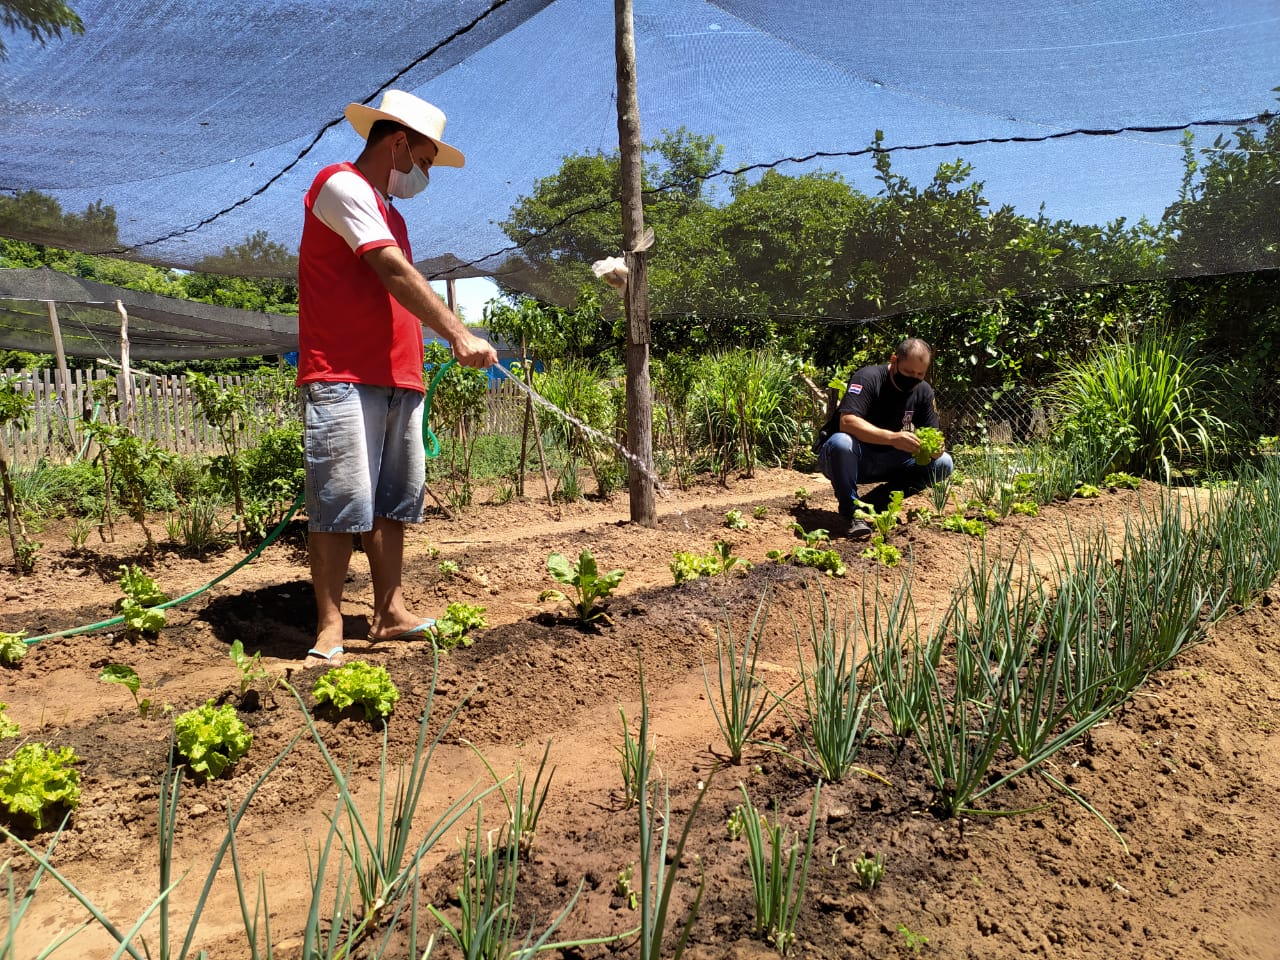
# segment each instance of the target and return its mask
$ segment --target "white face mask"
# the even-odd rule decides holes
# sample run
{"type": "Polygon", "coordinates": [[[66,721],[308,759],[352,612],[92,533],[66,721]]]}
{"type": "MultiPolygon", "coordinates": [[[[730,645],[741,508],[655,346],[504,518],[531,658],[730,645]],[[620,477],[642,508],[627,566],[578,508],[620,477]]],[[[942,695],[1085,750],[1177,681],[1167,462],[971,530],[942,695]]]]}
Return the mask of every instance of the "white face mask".
{"type": "Polygon", "coordinates": [[[412,198],[426,188],[429,182],[429,178],[416,163],[411,149],[406,146],[409,151],[411,163],[410,171],[406,173],[398,170],[393,163],[388,182],[387,191],[389,196],[404,199],[412,198]]]}

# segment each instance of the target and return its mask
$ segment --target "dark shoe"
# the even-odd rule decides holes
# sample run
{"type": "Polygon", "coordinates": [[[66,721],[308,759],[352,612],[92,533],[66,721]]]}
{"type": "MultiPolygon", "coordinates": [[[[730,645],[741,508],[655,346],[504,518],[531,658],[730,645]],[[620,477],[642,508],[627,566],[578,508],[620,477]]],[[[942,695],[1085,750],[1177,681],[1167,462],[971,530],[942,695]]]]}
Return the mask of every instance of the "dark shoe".
{"type": "Polygon", "coordinates": [[[860,519],[856,519],[851,522],[847,533],[847,537],[852,540],[866,540],[871,536],[872,530],[871,526],[865,521],[860,519]]]}

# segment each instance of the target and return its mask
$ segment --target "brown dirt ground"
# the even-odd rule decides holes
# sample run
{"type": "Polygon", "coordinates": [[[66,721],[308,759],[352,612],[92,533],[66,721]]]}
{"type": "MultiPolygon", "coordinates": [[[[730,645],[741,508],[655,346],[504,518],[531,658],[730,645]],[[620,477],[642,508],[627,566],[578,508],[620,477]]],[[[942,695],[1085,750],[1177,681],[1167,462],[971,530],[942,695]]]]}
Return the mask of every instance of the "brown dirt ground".
{"type": "MultiPolygon", "coordinates": [[[[929,939],[919,955],[950,958],[1218,958],[1272,960],[1280,956],[1280,670],[1280,592],[1227,619],[1079,744],[1054,759],[1054,770],[1124,834],[1127,852],[1098,818],[1027,777],[995,796],[997,807],[1041,809],[1018,816],[939,819],[920,754],[873,738],[860,759],[874,774],[823,786],[814,862],[797,928],[797,956],[821,958],[909,956],[901,925],[929,939]],[[851,862],[865,851],[887,856],[884,884],[868,893],[855,884],[851,862]]],[[[842,581],[765,561],[766,550],[791,546],[793,518],[810,528],[831,522],[834,503],[822,478],[780,470],[659,498],[656,530],[630,525],[625,499],[551,507],[535,502],[475,507],[458,519],[434,519],[410,533],[405,590],[414,609],[431,616],[455,599],[485,605],[490,628],[440,662],[431,731],[472,692],[435,755],[420,818],[424,828],[452,801],[488,776],[466,739],[500,772],[534,769],[548,739],[556,772],[519,903],[523,923],[545,925],[584,879],[582,896],[557,936],[561,939],[622,933],[638,919],[614,890],[617,874],[638,857],[636,813],[621,808],[619,705],[634,719],[639,715],[637,662],[643,661],[657,761],[670,784],[674,828],[679,829],[722,744],[703,687],[701,663],[726,619],[741,637],[767,584],[775,596],[767,633],[765,676],[786,687],[798,668],[793,616],[807,627],[806,586],[822,582],[835,597],[854,601],[876,572],[848,541],[836,541],[850,571],[842,581]],[[579,630],[553,602],[539,602],[550,550],[574,555],[589,546],[604,569],[627,569],[607,625],[579,630]],[[675,549],[706,551],[725,534],[755,567],[748,576],[673,586],[668,566],[675,549]],[[743,533],[723,527],[725,509],[770,508],[743,533]],[[448,579],[437,568],[444,557],[458,562],[462,574],[448,579]],[[792,491],[802,485],[815,492],[807,508],[797,506],[792,491]]],[[[174,611],[158,639],[134,643],[108,631],[39,642],[17,669],[0,671],[0,697],[27,737],[73,746],[82,759],[83,800],[56,848],[55,863],[124,930],[157,895],[157,791],[167,752],[168,718],[140,719],[127,690],[97,680],[107,662],[127,662],[143,677],[143,695],[183,711],[211,699],[237,703],[237,674],[226,653],[236,638],[308,694],[320,670],[301,669],[314,617],[300,526],[235,575],[174,611]]],[[[742,766],[717,769],[688,845],[708,880],[689,955],[699,958],[774,956],[752,933],[752,902],[743,841],[730,842],[724,826],[744,783],[759,808],[774,804],[795,830],[806,824],[815,778],[779,751],[757,747],[742,766]]],[[[313,741],[303,739],[261,788],[237,833],[237,852],[248,875],[264,874],[277,957],[297,957],[309,892],[307,857],[322,842],[336,793],[313,741]]],[[[39,635],[110,617],[119,563],[138,559],[138,537],[122,522],[118,541],[75,551],[52,524],[34,576],[0,575],[0,628],[39,635]]],[[[233,805],[303,725],[297,704],[282,690],[242,716],[256,736],[250,754],[220,781],[184,784],[175,853],[178,869],[191,871],[176,892],[171,914],[183,929],[233,805]]],[[[423,642],[368,645],[368,566],[357,553],[347,587],[348,653],[388,667],[403,696],[388,729],[394,758],[411,750],[432,680],[431,647],[423,642]]],[[[1038,519],[1014,518],[991,530],[989,545],[1023,543],[1045,564],[1064,529],[1103,524],[1114,533],[1154,488],[1047,507],[1038,519]]],[[[911,524],[896,536],[915,558],[909,574],[923,625],[941,610],[966,568],[967,539],[911,524]]],[[[370,805],[376,800],[380,732],[360,720],[320,718],[317,726],[370,805]]],[[[195,939],[215,959],[247,956],[229,862],[216,882],[195,939]]],[[[84,917],[81,907],[46,880],[19,933],[20,956],[31,956],[84,917]]],[[[172,596],[199,588],[241,556],[230,548],[202,561],[163,551],[151,573],[172,596]]],[[[423,896],[455,915],[462,821],[428,854],[423,896]]],[[[109,957],[115,944],[90,927],[54,956],[109,957]]],[[[639,955],[632,938],[565,953],[575,958],[639,955]]],[[[775,746],[796,749],[794,732],[781,714],[768,731],[775,746]]],[[[697,871],[687,856],[676,899],[691,902],[697,871]]],[[[501,806],[486,803],[486,820],[496,826],[501,806]]],[[[31,869],[9,846],[22,879],[31,869]]]]}

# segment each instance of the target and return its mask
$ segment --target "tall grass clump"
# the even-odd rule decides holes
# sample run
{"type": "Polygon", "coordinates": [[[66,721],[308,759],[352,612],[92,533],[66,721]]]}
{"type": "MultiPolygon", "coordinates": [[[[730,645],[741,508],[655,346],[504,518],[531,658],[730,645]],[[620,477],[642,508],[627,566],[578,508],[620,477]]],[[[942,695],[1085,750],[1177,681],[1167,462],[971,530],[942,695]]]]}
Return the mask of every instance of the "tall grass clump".
{"type": "Polygon", "coordinates": [[[926,682],[922,721],[917,728],[918,742],[938,791],[940,805],[950,816],[976,809],[973,805],[996,787],[987,777],[1007,736],[1011,702],[1016,698],[1019,672],[1033,644],[1032,638],[1042,599],[1026,568],[999,557],[989,563],[984,552],[971,558],[967,574],[938,630],[954,644],[955,680],[947,689],[937,667],[923,660],[926,682]]]}
{"type": "Polygon", "coordinates": [[[578,463],[585,458],[602,494],[616,488],[617,456],[599,437],[612,441],[617,433],[622,416],[619,393],[611,385],[616,378],[613,371],[601,369],[585,360],[567,358],[552,365],[536,377],[537,390],[541,396],[580,422],[580,426],[552,411],[540,408],[537,415],[543,439],[566,453],[567,465],[562,472],[562,484],[569,471],[576,471],[578,463]]]}
{"type": "Polygon", "coordinates": [[[687,409],[690,440],[702,450],[706,463],[724,475],[734,469],[743,469],[750,477],[756,464],[780,464],[784,462],[803,433],[797,414],[801,398],[791,363],[776,354],[753,350],[739,349],[710,354],[697,362],[687,409]]]}
{"type": "Polygon", "coordinates": [[[1225,590],[1225,603],[1244,605],[1270,586],[1280,571],[1280,464],[1270,457],[1262,469],[1247,465],[1240,471],[1232,488],[1214,491],[1202,520],[1204,534],[1208,539],[1213,555],[1213,568],[1217,570],[1225,590]]]}
{"type": "Polygon", "coordinates": [[[1058,416],[1057,437],[1064,447],[1075,450],[1101,474],[1119,471],[1168,481],[1176,464],[1195,458],[1205,463],[1225,447],[1228,427],[1213,411],[1215,386],[1204,364],[1193,356],[1193,343],[1167,330],[1153,330],[1099,346],[1084,359],[1064,367],[1046,395],[1058,416]]]}
{"type": "Polygon", "coordinates": [[[1127,694],[1143,682],[1150,673],[1166,665],[1186,646],[1204,637],[1206,621],[1215,618],[1224,606],[1225,588],[1213,570],[1200,516],[1193,508],[1190,517],[1181,500],[1167,495],[1153,512],[1144,508],[1137,521],[1126,522],[1122,558],[1103,603],[1111,613],[1113,665],[1121,691],[1127,694]]]}

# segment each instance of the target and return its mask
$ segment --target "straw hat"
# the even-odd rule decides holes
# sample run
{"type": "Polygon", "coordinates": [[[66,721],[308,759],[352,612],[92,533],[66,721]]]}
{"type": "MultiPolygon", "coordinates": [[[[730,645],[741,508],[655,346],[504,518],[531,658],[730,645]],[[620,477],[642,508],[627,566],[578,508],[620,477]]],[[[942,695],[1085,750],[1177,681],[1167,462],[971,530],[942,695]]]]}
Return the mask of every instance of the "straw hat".
{"type": "Polygon", "coordinates": [[[441,139],[446,121],[445,114],[435,106],[401,90],[388,89],[384,94],[378,108],[351,102],[345,110],[345,117],[362,138],[367,139],[370,130],[376,120],[383,119],[395,121],[429,138],[439,149],[433,161],[434,166],[463,167],[465,159],[461,152],[441,139]]]}

